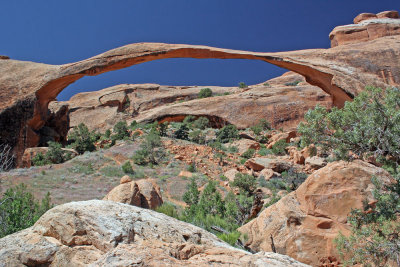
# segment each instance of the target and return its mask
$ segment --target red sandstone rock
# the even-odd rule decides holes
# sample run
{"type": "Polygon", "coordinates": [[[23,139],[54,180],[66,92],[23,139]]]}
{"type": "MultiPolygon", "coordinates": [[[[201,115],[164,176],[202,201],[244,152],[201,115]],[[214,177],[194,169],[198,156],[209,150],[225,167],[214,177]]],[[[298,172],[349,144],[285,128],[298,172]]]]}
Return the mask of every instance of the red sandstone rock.
{"type": "Polygon", "coordinates": [[[163,202],[160,191],[158,185],[154,181],[150,179],[146,179],[135,181],[128,182],[127,179],[121,179],[121,183],[110,191],[102,200],[106,200],[123,203],[133,205],[139,207],[150,209],[154,209],[161,205],[163,202]]]}
{"type": "Polygon", "coordinates": [[[360,14],[354,18],[353,22],[355,23],[353,24],[357,24],[362,21],[370,19],[377,18],[377,15],[372,13],[362,13],[360,14]]]}
{"type": "Polygon", "coordinates": [[[362,208],[364,200],[373,201],[372,191],[374,187],[370,180],[373,176],[377,177],[383,185],[393,181],[387,172],[370,164],[357,160],[351,163],[342,161],[331,163],[314,173],[295,191],[283,197],[280,201],[261,212],[257,218],[238,229],[249,237],[247,244],[255,251],[271,251],[271,245],[270,236],[272,235],[277,252],[288,255],[300,261],[316,267],[328,257],[340,258],[333,242],[339,231],[345,234],[349,234],[349,226],[346,222],[350,209],[362,208]]]}
{"type": "Polygon", "coordinates": [[[400,18],[399,15],[398,11],[393,11],[393,10],[391,11],[385,11],[381,12],[376,15],[379,18],[387,18],[398,19],[400,18]]]}
{"type": "Polygon", "coordinates": [[[376,15],[369,13],[363,13],[357,16],[354,20],[355,24],[335,27],[329,36],[331,40],[331,47],[334,47],[343,45],[369,41],[386,36],[400,35],[400,24],[399,15],[397,11],[387,11],[379,13],[376,15]]]}

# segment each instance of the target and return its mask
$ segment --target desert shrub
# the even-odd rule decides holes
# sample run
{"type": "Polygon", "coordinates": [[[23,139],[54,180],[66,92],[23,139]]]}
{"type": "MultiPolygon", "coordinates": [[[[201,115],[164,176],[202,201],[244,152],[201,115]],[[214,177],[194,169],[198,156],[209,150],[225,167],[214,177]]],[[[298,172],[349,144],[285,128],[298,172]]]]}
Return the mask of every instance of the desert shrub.
{"type": "Polygon", "coordinates": [[[159,126],[159,135],[162,136],[167,136],[167,131],[169,123],[167,120],[166,122],[160,123],[159,126]]]}
{"type": "Polygon", "coordinates": [[[287,86],[296,86],[302,81],[300,80],[296,80],[298,81],[288,82],[284,84],[287,86]]]}
{"type": "Polygon", "coordinates": [[[198,129],[203,130],[207,128],[209,126],[209,122],[208,118],[205,117],[201,117],[199,118],[193,122],[192,127],[198,129]]]}
{"type": "Polygon", "coordinates": [[[257,181],[255,177],[249,174],[237,173],[235,176],[234,181],[231,182],[230,185],[239,189],[240,192],[249,196],[253,194],[255,189],[256,189],[257,183],[257,181]]]}
{"type": "Polygon", "coordinates": [[[187,169],[187,171],[192,172],[192,173],[196,172],[196,167],[195,163],[192,163],[191,165],[190,163],[187,169]]]}
{"type": "Polygon", "coordinates": [[[257,152],[260,156],[264,156],[268,155],[273,154],[272,150],[268,149],[264,147],[265,148],[260,148],[258,152],[257,152]]]}
{"type": "Polygon", "coordinates": [[[175,138],[184,140],[188,140],[189,134],[189,128],[187,124],[185,123],[181,123],[179,129],[175,131],[174,136],[175,138]]]}
{"type": "Polygon", "coordinates": [[[193,115],[189,115],[185,117],[182,123],[188,125],[188,126],[195,121],[195,117],[193,115]]]}
{"type": "Polygon", "coordinates": [[[353,210],[347,220],[351,225],[351,236],[345,237],[341,233],[335,241],[339,252],[343,261],[346,265],[362,264],[368,266],[392,266],[389,261],[399,266],[400,254],[400,223],[399,219],[400,207],[400,178],[397,173],[395,176],[396,182],[388,186],[382,186],[376,178],[371,179],[376,188],[373,192],[373,196],[378,201],[374,204],[364,203],[363,210],[353,210]]]}
{"type": "Polygon", "coordinates": [[[205,144],[206,140],[206,135],[200,130],[195,130],[191,132],[190,132],[188,136],[191,141],[200,144],[205,144]]]}
{"type": "Polygon", "coordinates": [[[111,130],[109,129],[107,129],[104,134],[104,137],[107,138],[107,139],[111,137],[111,130]]]}
{"type": "Polygon", "coordinates": [[[389,159],[397,164],[400,162],[400,149],[399,145],[400,141],[400,90],[396,88],[388,88],[384,90],[372,87],[366,87],[364,91],[357,96],[350,102],[346,102],[344,107],[340,109],[334,107],[330,112],[324,107],[318,106],[314,109],[307,112],[305,116],[305,122],[299,125],[298,130],[301,135],[301,144],[303,147],[313,143],[323,148],[324,151],[333,152],[337,159],[350,159],[349,151],[358,157],[363,159],[373,156],[380,162],[385,162],[389,159]]]}
{"type": "Polygon", "coordinates": [[[156,131],[152,131],[148,134],[147,134],[144,140],[140,145],[141,149],[137,151],[136,152],[132,158],[135,164],[141,165],[152,164],[156,164],[161,160],[164,155],[164,153],[162,149],[161,150],[162,144],[161,139],[159,135],[158,135],[156,131]]]}
{"type": "Polygon", "coordinates": [[[114,125],[113,131],[114,133],[111,138],[114,140],[122,140],[129,137],[129,132],[128,127],[126,121],[120,121],[114,125]]]}
{"type": "Polygon", "coordinates": [[[287,191],[293,191],[297,189],[307,178],[308,177],[306,173],[298,172],[293,168],[291,168],[287,171],[285,171],[281,173],[282,178],[285,182],[288,185],[285,187],[290,189],[287,191]]]}
{"type": "Polygon", "coordinates": [[[263,130],[261,126],[258,124],[255,125],[250,127],[251,131],[256,135],[259,135],[262,131],[263,130]]]}
{"type": "Polygon", "coordinates": [[[227,125],[220,129],[217,134],[217,141],[221,143],[226,143],[239,137],[238,131],[235,125],[227,125]]]}
{"type": "Polygon", "coordinates": [[[244,159],[249,159],[253,157],[255,153],[255,150],[250,148],[251,149],[249,149],[243,153],[242,153],[241,157],[246,158],[244,159]]]}
{"type": "Polygon", "coordinates": [[[51,141],[48,142],[49,148],[45,156],[45,157],[49,159],[52,163],[57,164],[64,162],[64,152],[62,149],[62,145],[59,143],[51,141]]]}
{"type": "Polygon", "coordinates": [[[211,97],[212,95],[212,90],[209,88],[204,88],[202,89],[201,89],[198,95],[198,98],[204,98],[211,97]]]}
{"type": "Polygon", "coordinates": [[[100,171],[104,176],[111,177],[121,177],[125,174],[124,173],[120,167],[116,166],[115,166],[108,165],[100,169],[100,171]]]}
{"type": "Polygon", "coordinates": [[[239,238],[240,238],[241,234],[241,233],[237,231],[232,231],[234,232],[218,234],[217,237],[224,241],[232,246],[234,246],[239,238]]]}
{"type": "Polygon", "coordinates": [[[162,205],[156,208],[156,211],[160,213],[162,213],[166,215],[174,218],[179,219],[179,215],[176,208],[173,204],[169,203],[163,203],[162,205]]]}
{"type": "Polygon", "coordinates": [[[34,166],[41,166],[51,164],[51,162],[46,156],[45,158],[45,154],[41,153],[38,153],[32,158],[32,162],[34,166]]]}
{"type": "Polygon", "coordinates": [[[271,152],[276,155],[284,155],[286,154],[286,150],[284,149],[289,145],[285,142],[287,141],[283,139],[276,142],[271,148],[271,152]]]}
{"type": "Polygon", "coordinates": [[[76,150],[79,154],[83,154],[86,151],[94,151],[96,148],[94,144],[100,138],[99,134],[93,131],[89,131],[89,130],[85,124],[81,123],[76,127],[74,128],[68,139],[69,144],[70,142],[70,147],[71,147],[76,150]]]}
{"type": "Polygon", "coordinates": [[[9,145],[5,144],[0,144],[0,172],[6,171],[10,169],[14,166],[14,163],[15,157],[12,152],[12,148],[9,145]]]}
{"type": "Polygon", "coordinates": [[[130,162],[131,161],[127,161],[122,165],[122,169],[125,174],[134,174],[134,171],[130,162]]]}
{"type": "Polygon", "coordinates": [[[247,88],[248,87],[244,82],[240,82],[238,86],[240,88],[247,88]]]}
{"type": "Polygon", "coordinates": [[[34,166],[40,166],[50,164],[60,164],[72,158],[71,153],[67,151],[63,151],[60,143],[49,141],[48,143],[49,147],[48,151],[44,154],[42,153],[38,153],[32,158],[32,162],[34,166]]]}
{"type": "Polygon", "coordinates": [[[231,145],[227,147],[227,151],[231,153],[237,153],[238,151],[238,147],[233,145],[231,145]]]}
{"type": "Polygon", "coordinates": [[[40,202],[34,199],[34,197],[24,184],[20,184],[7,190],[0,200],[0,238],[31,226],[39,219],[39,217],[52,207],[50,196],[49,192],[40,202]]]}

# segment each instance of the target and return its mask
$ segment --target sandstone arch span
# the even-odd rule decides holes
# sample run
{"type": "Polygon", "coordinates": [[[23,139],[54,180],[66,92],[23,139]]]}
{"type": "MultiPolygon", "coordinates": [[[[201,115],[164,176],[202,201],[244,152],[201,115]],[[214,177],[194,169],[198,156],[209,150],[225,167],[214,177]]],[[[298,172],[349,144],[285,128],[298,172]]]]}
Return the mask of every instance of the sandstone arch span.
{"type": "Polygon", "coordinates": [[[334,105],[341,106],[364,88],[368,84],[379,86],[398,85],[400,80],[400,67],[397,62],[400,57],[400,36],[388,36],[368,42],[346,45],[328,49],[315,49],[273,53],[265,53],[223,49],[204,46],[155,43],[140,43],[123,46],[85,60],[73,63],[61,65],[51,65],[7,59],[0,59],[0,135],[1,142],[11,144],[19,154],[23,152],[24,148],[34,146],[38,143],[37,131],[44,125],[46,119],[48,103],[56,98],[59,93],[70,84],[85,76],[91,76],[154,60],[168,58],[198,58],[241,59],[261,60],[293,71],[303,75],[310,84],[318,86],[333,97],[334,105]],[[389,81],[380,76],[383,71],[390,72],[393,77],[389,81]]]}

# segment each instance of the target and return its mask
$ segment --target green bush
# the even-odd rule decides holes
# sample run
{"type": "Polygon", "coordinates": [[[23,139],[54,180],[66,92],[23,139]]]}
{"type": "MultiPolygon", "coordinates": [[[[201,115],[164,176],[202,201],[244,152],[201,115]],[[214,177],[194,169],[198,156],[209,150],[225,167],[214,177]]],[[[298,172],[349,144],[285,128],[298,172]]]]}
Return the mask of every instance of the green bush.
{"type": "Polygon", "coordinates": [[[130,162],[131,161],[127,161],[122,165],[122,169],[125,174],[134,174],[134,171],[130,162]]]}
{"type": "Polygon", "coordinates": [[[34,197],[24,184],[20,184],[20,185],[10,188],[6,191],[0,200],[0,238],[13,233],[32,226],[39,218],[43,214],[52,207],[51,201],[49,192],[40,202],[34,199],[34,197]]]}
{"type": "Polygon", "coordinates": [[[93,131],[89,131],[89,130],[85,124],[81,123],[76,127],[74,128],[68,139],[69,144],[70,142],[70,147],[71,147],[76,150],[79,154],[83,154],[86,151],[94,151],[96,148],[94,144],[100,138],[99,134],[93,131]]]}
{"type": "Polygon", "coordinates": [[[187,169],[187,171],[192,172],[192,173],[196,172],[196,168],[195,163],[193,163],[189,165],[187,169]]]}
{"type": "Polygon", "coordinates": [[[297,81],[285,83],[286,86],[297,86],[301,81],[302,80],[297,80],[297,81]]]}
{"type": "Polygon", "coordinates": [[[164,153],[162,149],[161,150],[162,144],[161,139],[159,135],[158,135],[156,131],[151,131],[150,133],[146,135],[145,139],[141,144],[141,149],[137,151],[136,152],[132,158],[135,164],[141,165],[152,164],[156,164],[161,160],[164,155],[164,153]]]}
{"type": "Polygon", "coordinates": [[[255,150],[253,149],[248,149],[248,150],[243,153],[242,153],[241,157],[246,158],[244,159],[249,159],[253,157],[255,153],[255,150]]]}
{"type": "Polygon", "coordinates": [[[198,95],[198,98],[204,98],[211,97],[212,95],[212,90],[209,88],[204,88],[202,89],[201,89],[198,95]]]}
{"type": "Polygon", "coordinates": [[[202,130],[206,129],[209,125],[209,121],[208,118],[205,117],[201,117],[199,118],[193,122],[193,128],[202,130]]]}
{"type": "Polygon", "coordinates": [[[191,141],[200,144],[205,144],[206,140],[206,135],[200,130],[195,130],[191,132],[190,132],[188,136],[191,141]]]}
{"type": "Polygon", "coordinates": [[[114,133],[112,137],[113,140],[122,140],[129,137],[129,132],[128,127],[126,121],[120,121],[114,125],[113,131],[114,133]]]}
{"type": "Polygon", "coordinates": [[[189,140],[189,128],[187,124],[186,123],[182,123],[177,131],[175,131],[174,136],[175,138],[185,140],[189,140]]]}
{"type": "Polygon", "coordinates": [[[268,155],[273,154],[272,150],[268,149],[264,147],[265,148],[260,148],[258,152],[258,153],[260,156],[264,156],[268,155]]]}
{"type": "Polygon", "coordinates": [[[248,87],[244,82],[240,82],[239,84],[239,88],[247,88],[248,87]]]}
{"type": "Polygon", "coordinates": [[[67,151],[63,151],[62,148],[61,144],[57,143],[58,142],[49,141],[48,144],[49,144],[49,148],[47,152],[45,154],[41,153],[36,154],[32,159],[32,162],[34,166],[39,166],[51,164],[60,164],[72,158],[71,153],[67,151]]]}
{"type": "Polygon", "coordinates": [[[235,125],[227,125],[220,129],[217,134],[217,141],[221,143],[227,143],[232,140],[237,139],[239,136],[238,131],[235,125]]]}
{"type": "Polygon", "coordinates": [[[162,205],[156,208],[156,211],[160,213],[162,213],[166,215],[174,218],[179,219],[179,215],[177,211],[175,206],[173,204],[169,203],[163,203],[162,205]]]}
{"type": "Polygon", "coordinates": [[[235,176],[234,181],[231,182],[230,185],[237,188],[244,194],[249,196],[253,195],[254,192],[257,186],[257,181],[255,177],[249,174],[237,173],[235,176]]]}
{"type": "Polygon", "coordinates": [[[274,144],[271,148],[271,152],[276,155],[285,155],[286,153],[286,149],[285,149],[289,144],[286,143],[286,140],[282,139],[284,140],[280,140],[274,144]]]}
{"type": "Polygon", "coordinates": [[[396,88],[388,88],[384,90],[372,87],[365,87],[367,88],[350,102],[346,102],[344,107],[340,109],[334,107],[330,112],[323,107],[318,106],[313,110],[309,110],[305,116],[305,122],[299,125],[298,131],[301,135],[301,144],[303,147],[313,143],[323,148],[324,151],[328,153],[333,152],[337,159],[349,159],[349,152],[362,159],[374,156],[378,161],[383,163],[390,159],[391,162],[400,163],[400,101],[400,90],[396,88]]]}

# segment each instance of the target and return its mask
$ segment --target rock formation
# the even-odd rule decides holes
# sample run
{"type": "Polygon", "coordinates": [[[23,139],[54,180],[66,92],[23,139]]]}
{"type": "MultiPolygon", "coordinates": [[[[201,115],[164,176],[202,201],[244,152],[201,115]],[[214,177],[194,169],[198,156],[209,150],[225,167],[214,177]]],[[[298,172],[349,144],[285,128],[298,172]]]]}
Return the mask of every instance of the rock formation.
{"type": "Polygon", "coordinates": [[[338,46],[330,49],[315,49],[274,53],[263,53],[214,48],[205,46],[155,43],[140,43],[123,46],[82,61],[63,65],[51,65],[7,59],[0,59],[0,134],[1,142],[11,145],[17,153],[19,160],[25,148],[37,146],[40,141],[40,130],[46,124],[48,117],[48,105],[68,85],[85,76],[97,75],[109,71],[115,70],[158,59],[171,58],[195,58],[244,59],[261,60],[293,71],[303,75],[308,83],[319,87],[332,96],[334,105],[342,106],[346,100],[351,100],[353,96],[363,90],[366,85],[373,85],[383,87],[400,85],[400,68],[398,63],[400,54],[400,35],[382,37],[364,42],[338,46]]]}
{"type": "Polygon", "coordinates": [[[342,45],[355,43],[364,42],[372,40],[386,36],[400,35],[400,19],[399,15],[397,11],[387,11],[376,14],[368,13],[363,13],[357,16],[354,20],[354,24],[343,26],[338,26],[331,32],[329,36],[331,40],[331,46],[334,47],[342,45]]]}
{"type": "Polygon", "coordinates": [[[58,206],[45,213],[36,223],[33,227],[23,230],[0,239],[0,266],[272,266],[308,266],[292,259],[287,256],[268,252],[262,252],[254,255],[232,247],[218,239],[211,233],[190,224],[176,220],[163,214],[124,204],[107,201],[91,200],[93,201],[73,202],[58,206]]]}
{"type": "Polygon", "coordinates": [[[102,200],[106,200],[123,203],[133,205],[139,207],[150,209],[155,209],[163,203],[163,202],[159,187],[154,180],[150,179],[145,179],[134,181],[127,182],[126,179],[121,179],[121,184],[112,189],[102,200]]]}
{"type": "MultiPolygon", "coordinates": [[[[291,128],[296,127],[306,111],[318,104],[328,107],[332,107],[332,98],[317,87],[309,85],[301,75],[292,72],[288,72],[281,76],[270,80],[264,83],[250,86],[244,90],[236,87],[198,86],[162,86],[155,84],[146,84],[130,85],[126,84],[115,86],[98,91],[77,94],[68,101],[50,103],[51,117],[58,117],[64,121],[69,121],[71,129],[83,122],[92,130],[98,130],[102,132],[113,127],[115,123],[121,120],[144,122],[161,121],[181,121],[188,115],[208,117],[212,127],[220,127],[228,123],[233,124],[240,128],[246,128],[258,123],[260,119],[267,118],[275,128],[291,128]],[[202,99],[198,99],[198,93],[204,87],[210,88],[216,96],[202,99]],[[61,111],[66,108],[70,110],[66,113],[61,111]]],[[[66,134],[64,130],[59,135],[66,134]]]]}
{"type": "Polygon", "coordinates": [[[382,169],[358,160],[353,162],[346,162],[342,161],[331,163],[309,176],[303,184],[295,191],[283,197],[280,201],[261,212],[257,218],[238,229],[249,236],[247,245],[255,251],[271,251],[271,236],[272,236],[277,252],[281,253],[313,266],[318,266],[328,259],[332,261],[339,258],[333,242],[339,232],[349,234],[349,226],[346,222],[350,209],[363,208],[363,200],[372,200],[372,191],[374,187],[370,180],[372,176],[377,177],[382,184],[392,182],[389,174],[382,169]]]}

